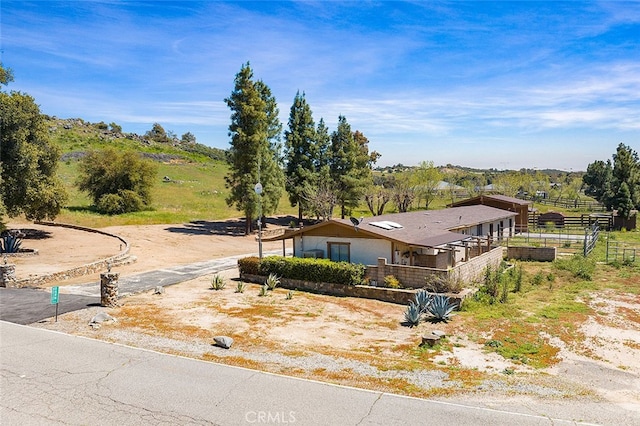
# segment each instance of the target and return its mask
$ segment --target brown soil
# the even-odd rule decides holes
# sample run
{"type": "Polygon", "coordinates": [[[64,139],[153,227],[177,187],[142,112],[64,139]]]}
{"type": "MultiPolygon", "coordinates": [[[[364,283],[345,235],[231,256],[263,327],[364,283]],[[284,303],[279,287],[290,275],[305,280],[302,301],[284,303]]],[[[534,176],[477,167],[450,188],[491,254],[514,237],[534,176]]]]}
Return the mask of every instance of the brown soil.
{"type": "MultiPolygon", "coordinates": [[[[382,302],[350,298],[341,298],[296,292],[288,299],[288,290],[278,289],[260,298],[258,285],[249,284],[243,293],[235,292],[239,282],[237,269],[224,272],[227,286],[221,291],[210,290],[211,275],[169,287],[160,296],[150,292],[123,299],[120,307],[109,309],[97,307],[60,316],[57,323],[50,318],[35,326],[191,357],[344,384],[417,396],[443,396],[470,392],[498,398],[502,395],[524,395],[542,398],[572,398],[606,399],[627,409],[640,410],[640,297],[628,294],[595,296],[590,303],[598,308],[599,314],[585,322],[580,331],[586,338],[570,347],[550,336],[541,336],[560,349],[561,362],[552,368],[537,370],[489,352],[454,320],[447,324],[424,323],[415,328],[401,326],[405,307],[382,302]],[[418,347],[422,335],[435,329],[443,331],[450,336],[436,349],[418,347]],[[92,317],[99,311],[106,311],[118,320],[96,328],[87,326],[92,317]],[[228,335],[236,341],[230,351],[213,346],[213,336],[228,335]],[[614,377],[617,384],[614,388],[606,377],[614,377]]],[[[216,223],[203,222],[178,225],[124,226],[104,229],[128,239],[138,262],[117,268],[121,275],[232,255],[258,252],[255,237],[238,235],[238,220],[216,223]]],[[[68,267],[118,253],[119,244],[106,237],[59,228],[43,227],[50,237],[24,242],[25,248],[38,248],[40,256],[16,260],[19,276],[68,267]]],[[[97,274],[54,284],[61,285],[97,281],[97,274]]],[[[265,243],[264,250],[282,250],[282,242],[265,243]]],[[[23,227],[41,228],[30,224],[18,224],[23,227]]]]}

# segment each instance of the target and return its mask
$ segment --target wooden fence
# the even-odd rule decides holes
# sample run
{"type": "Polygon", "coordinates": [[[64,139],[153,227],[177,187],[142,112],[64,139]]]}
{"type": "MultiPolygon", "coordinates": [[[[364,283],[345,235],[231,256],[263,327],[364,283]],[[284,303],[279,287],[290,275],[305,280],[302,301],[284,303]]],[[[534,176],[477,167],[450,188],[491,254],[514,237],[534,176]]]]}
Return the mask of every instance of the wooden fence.
{"type": "Polygon", "coordinates": [[[598,225],[599,229],[608,231],[613,229],[613,216],[610,214],[584,214],[573,216],[562,215],[562,220],[560,221],[554,220],[545,222],[545,220],[540,218],[541,214],[538,212],[531,212],[528,219],[529,229],[556,229],[560,228],[577,229],[584,229],[589,228],[596,224],[598,225]]]}
{"type": "Polygon", "coordinates": [[[601,212],[606,211],[605,206],[598,202],[592,201],[561,198],[557,199],[544,198],[528,195],[522,195],[522,194],[517,197],[525,200],[529,200],[539,204],[560,207],[566,209],[585,210],[595,212],[601,212]]]}

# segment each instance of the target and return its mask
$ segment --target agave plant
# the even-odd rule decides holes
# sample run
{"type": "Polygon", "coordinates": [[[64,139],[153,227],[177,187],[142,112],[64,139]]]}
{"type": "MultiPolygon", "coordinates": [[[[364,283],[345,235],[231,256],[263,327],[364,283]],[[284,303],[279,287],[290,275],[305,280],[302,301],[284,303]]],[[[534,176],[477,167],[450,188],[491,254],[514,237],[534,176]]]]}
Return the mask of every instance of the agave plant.
{"type": "Polygon", "coordinates": [[[212,279],[211,284],[211,288],[214,290],[221,290],[225,288],[226,284],[226,283],[223,277],[219,275],[215,275],[212,279]]]}
{"type": "Polygon", "coordinates": [[[413,301],[410,301],[405,312],[405,322],[411,327],[416,326],[420,323],[421,312],[419,308],[418,304],[413,301]]]}
{"type": "Polygon", "coordinates": [[[267,279],[265,285],[267,286],[268,290],[274,290],[280,283],[280,279],[276,274],[272,273],[267,277],[267,279]]]}
{"type": "Polygon", "coordinates": [[[286,295],[285,299],[287,300],[291,300],[293,297],[293,291],[291,290],[289,290],[286,295]]]}
{"type": "Polygon", "coordinates": [[[6,234],[0,238],[0,253],[18,253],[22,244],[22,240],[19,236],[10,234],[6,234]]]}
{"type": "Polygon", "coordinates": [[[261,286],[260,291],[258,295],[258,296],[263,297],[268,295],[268,287],[266,284],[261,286]]]}
{"type": "Polygon", "coordinates": [[[426,311],[432,316],[435,321],[448,321],[450,318],[454,309],[456,308],[455,304],[451,304],[449,296],[437,295],[432,298],[431,303],[427,307],[426,311]]]}
{"type": "Polygon", "coordinates": [[[246,288],[246,283],[241,281],[237,283],[236,292],[237,293],[244,293],[244,292],[246,288]]]}
{"type": "Polygon", "coordinates": [[[426,311],[427,307],[431,304],[432,299],[432,295],[427,292],[429,291],[423,290],[419,290],[415,295],[415,302],[419,309],[421,313],[426,311]]]}

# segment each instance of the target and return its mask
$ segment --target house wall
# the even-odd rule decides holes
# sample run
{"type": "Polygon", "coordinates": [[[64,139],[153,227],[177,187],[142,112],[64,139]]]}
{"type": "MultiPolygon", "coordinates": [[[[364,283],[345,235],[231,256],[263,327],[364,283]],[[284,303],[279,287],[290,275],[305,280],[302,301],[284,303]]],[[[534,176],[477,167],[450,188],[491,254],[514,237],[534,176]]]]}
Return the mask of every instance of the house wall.
{"type": "Polygon", "coordinates": [[[377,283],[383,283],[385,276],[392,275],[396,277],[405,288],[424,288],[426,276],[439,275],[445,278],[450,277],[454,277],[459,279],[466,283],[479,281],[483,276],[487,266],[494,268],[498,268],[503,258],[503,247],[497,247],[466,262],[463,262],[452,268],[430,268],[411,266],[388,264],[386,258],[379,258],[375,265],[367,265],[366,277],[377,283]]]}
{"type": "Polygon", "coordinates": [[[392,254],[391,242],[386,240],[365,238],[332,237],[308,235],[294,237],[294,253],[296,257],[303,257],[304,251],[322,250],[324,258],[328,258],[328,243],[348,243],[350,246],[350,259],[351,263],[371,264],[376,262],[377,258],[381,257],[390,258],[392,254]]]}

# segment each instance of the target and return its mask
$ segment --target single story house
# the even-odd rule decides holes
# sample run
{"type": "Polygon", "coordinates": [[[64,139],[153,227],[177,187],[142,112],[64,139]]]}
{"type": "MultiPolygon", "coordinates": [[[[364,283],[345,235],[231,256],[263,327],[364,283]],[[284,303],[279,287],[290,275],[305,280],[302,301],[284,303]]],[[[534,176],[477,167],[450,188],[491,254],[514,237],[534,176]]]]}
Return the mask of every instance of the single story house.
{"type": "Polygon", "coordinates": [[[514,229],[519,233],[528,231],[529,211],[533,204],[531,201],[521,199],[498,194],[484,194],[479,196],[459,201],[448,205],[448,207],[456,207],[478,205],[484,205],[493,207],[504,210],[510,211],[516,213],[515,224],[516,228],[514,229]]]}
{"type": "MultiPolygon", "coordinates": [[[[483,205],[475,205],[438,210],[430,210],[391,214],[360,219],[334,219],[314,225],[293,230],[267,240],[271,241],[292,239],[294,256],[301,257],[327,258],[332,260],[371,265],[389,264],[404,267],[429,268],[441,270],[447,270],[492,250],[492,242],[514,234],[516,213],[483,205]]],[[[502,259],[502,250],[498,248],[494,258],[502,259]]],[[[414,281],[424,284],[423,274],[414,281]]]]}

